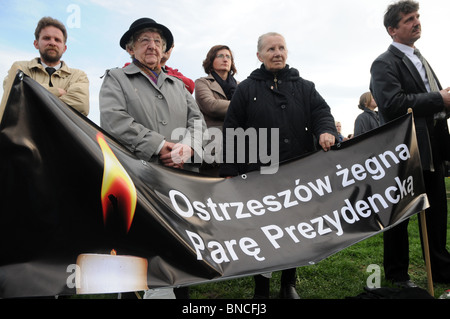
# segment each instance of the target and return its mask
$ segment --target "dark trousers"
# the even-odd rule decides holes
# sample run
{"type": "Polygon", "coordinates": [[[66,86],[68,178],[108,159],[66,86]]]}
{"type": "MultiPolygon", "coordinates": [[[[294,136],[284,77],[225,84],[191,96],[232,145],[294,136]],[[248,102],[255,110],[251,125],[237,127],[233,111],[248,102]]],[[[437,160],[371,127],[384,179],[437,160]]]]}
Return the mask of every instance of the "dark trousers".
{"type": "MultiPolygon", "coordinates": [[[[265,277],[261,275],[254,276],[255,284],[255,295],[262,297],[269,298],[270,292],[270,278],[265,277]]],[[[295,286],[296,282],[296,268],[287,269],[282,271],[281,280],[281,287],[292,285],[290,286],[295,286]]]]}
{"type": "MultiPolygon", "coordinates": [[[[435,167],[435,172],[424,171],[424,182],[430,206],[426,211],[426,220],[430,254],[430,261],[433,280],[437,282],[450,283],[450,253],[446,250],[447,232],[447,225],[448,219],[444,169],[443,164],[435,167]]],[[[407,220],[384,233],[384,267],[386,279],[392,281],[403,281],[411,279],[408,274],[409,258],[409,245],[407,228],[409,220],[407,220]]],[[[423,239],[421,231],[421,223],[419,219],[421,241],[423,246],[423,239]]]]}

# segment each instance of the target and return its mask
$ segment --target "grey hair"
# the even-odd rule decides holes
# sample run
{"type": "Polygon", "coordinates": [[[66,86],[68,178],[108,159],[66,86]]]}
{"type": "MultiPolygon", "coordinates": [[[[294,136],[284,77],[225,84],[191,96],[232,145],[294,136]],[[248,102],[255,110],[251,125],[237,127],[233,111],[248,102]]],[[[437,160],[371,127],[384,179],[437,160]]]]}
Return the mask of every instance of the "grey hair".
{"type": "Polygon", "coordinates": [[[132,50],[134,47],[135,42],[139,39],[140,35],[147,32],[153,32],[158,33],[161,37],[163,45],[162,48],[162,52],[165,52],[166,50],[167,43],[162,31],[156,28],[145,28],[143,29],[138,31],[133,34],[130,38],[126,45],[126,50],[132,50]]]}
{"type": "Polygon", "coordinates": [[[285,39],[284,36],[276,32],[269,32],[262,35],[258,38],[257,48],[257,52],[261,53],[262,47],[263,47],[263,43],[265,39],[266,38],[270,36],[279,36],[285,39]]]}

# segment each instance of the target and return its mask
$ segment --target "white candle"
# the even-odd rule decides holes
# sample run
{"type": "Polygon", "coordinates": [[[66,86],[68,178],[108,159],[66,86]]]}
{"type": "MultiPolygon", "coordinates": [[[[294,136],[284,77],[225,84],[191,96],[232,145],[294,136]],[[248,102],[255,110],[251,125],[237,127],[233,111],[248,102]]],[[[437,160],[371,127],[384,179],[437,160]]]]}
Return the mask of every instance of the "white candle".
{"type": "Polygon", "coordinates": [[[133,256],[98,254],[80,254],[77,259],[77,263],[78,267],[76,272],[77,294],[114,293],[121,292],[138,291],[147,290],[147,272],[148,264],[147,259],[139,257],[133,256]]]}

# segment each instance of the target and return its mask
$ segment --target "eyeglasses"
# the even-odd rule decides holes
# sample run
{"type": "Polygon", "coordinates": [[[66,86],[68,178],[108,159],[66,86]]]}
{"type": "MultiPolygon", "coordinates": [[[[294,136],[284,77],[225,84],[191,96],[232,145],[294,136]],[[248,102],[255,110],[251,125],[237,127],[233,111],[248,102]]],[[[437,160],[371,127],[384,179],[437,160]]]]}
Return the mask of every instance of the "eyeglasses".
{"type": "Polygon", "coordinates": [[[137,42],[144,46],[145,46],[149,45],[152,41],[154,42],[156,46],[161,47],[162,45],[162,40],[160,39],[156,39],[144,37],[137,39],[137,42]]]}
{"type": "Polygon", "coordinates": [[[231,59],[231,56],[229,55],[220,54],[216,55],[216,58],[223,59],[224,58],[231,59]]]}

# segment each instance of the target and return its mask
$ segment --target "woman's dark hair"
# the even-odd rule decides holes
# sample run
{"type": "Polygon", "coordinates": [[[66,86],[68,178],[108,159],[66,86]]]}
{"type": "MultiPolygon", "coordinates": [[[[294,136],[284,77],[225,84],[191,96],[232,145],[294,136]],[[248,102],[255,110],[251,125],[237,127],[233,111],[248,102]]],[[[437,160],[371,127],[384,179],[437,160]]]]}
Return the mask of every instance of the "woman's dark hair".
{"type": "Polygon", "coordinates": [[[206,74],[210,74],[213,70],[213,63],[216,57],[218,51],[225,49],[229,51],[231,56],[231,67],[230,71],[231,75],[233,75],[237,73],[236,67],[234,61],[233,55],[229,47],[225,45],[214,45],[209,51],[204,61],[203,62],[203,67],[206,73],[206,74]]]}

